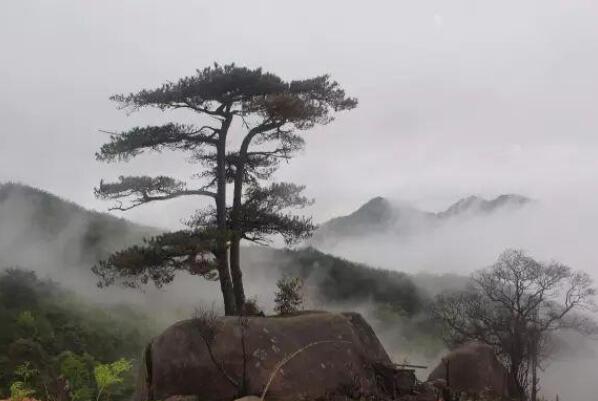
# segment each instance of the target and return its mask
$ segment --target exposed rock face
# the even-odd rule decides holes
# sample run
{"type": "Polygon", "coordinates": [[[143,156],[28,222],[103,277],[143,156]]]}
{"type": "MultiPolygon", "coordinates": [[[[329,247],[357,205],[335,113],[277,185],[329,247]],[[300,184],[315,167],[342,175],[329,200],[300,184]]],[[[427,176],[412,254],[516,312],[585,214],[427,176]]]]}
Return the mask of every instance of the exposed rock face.
{"type": "MultiPolygon", "coordinates": [[[[211,348],[216,361],[233,380],[242,383],[244,370],[242,338],[245,338],[246,360],[246,394],[260,395],[277,364],[287,356],[311,344],[316,343],[298,354],[281,368],[272,381],[267,394],[267,400],[282,400],[313,399],[337,392],[343,388],[350,387],[364,393],[370,393],[376,391],[373,363],[390,363],[390,359],[371,328],[359,314],[308,313],[287,317],[249,317],[244,337],[240,319],[235,317],[218,318],[219,328],[211,348]]],[[[239,389],[228,381],[211,359],[207,348],[198,329],[199,320],[186,320],[173,325],[151,342],[146,351],[144,368],[139,381],[140,385],[136,397],[136,401],[159,400],[173,396],[192,395],[203,401],[231,400],[239,397],[239,389]]]]}
{"type": "Polygon", "coordinates": [[[440,363],[431,373],[428,378],[428,382],[437,382],[446,380],[446,384],[453,391],[474,394],[488,393],[503,397],[511,397],[516,395],[516,385],[506,369],[498,360],[492,347],[481,343],[470,342],[452,351],[444,357],[440,363]]]}

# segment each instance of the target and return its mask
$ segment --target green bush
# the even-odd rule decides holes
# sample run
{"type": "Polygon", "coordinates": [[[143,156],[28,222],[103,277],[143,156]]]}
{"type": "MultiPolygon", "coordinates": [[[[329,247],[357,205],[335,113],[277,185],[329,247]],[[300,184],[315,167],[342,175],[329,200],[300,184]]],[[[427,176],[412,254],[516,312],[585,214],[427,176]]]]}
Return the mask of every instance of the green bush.
{"type": "MultiPolygon", "coordinates": [[[[75,401],[91,401],[97,397],[98,390],[93,368],[125,358],[129,361],[138,357],[147,341],[157,331],[149,318],[126,307],[114,308],[99,307],[84,301],[74,293],[64,290],[54,282],[38,279],[35,273],[12,268],[0,272],[0,361],[0,395],[0,399],[9,397],[13,390],[17,396],[25,391],[34,391],[37,398],[44,399],[55,398],[66,386],[60,380],[68,380],[69,398],[75,401]],[[37,373],[31,377],[23,378],[23,365],[37,373]]],[[[118,401],[128,399],[134,389],[134,379],[131,371],[121,375],[123,381],[109,390],[111,401],[118,401]]]]}
{"type": "Polygon", "coordinates": [[[131,370],[132,366],[132,362],[123,358],[109,364],[98,364],[94,369],[94,375],[98,390],[97,395],[97,400],[100,400],[102,396],[109,401],[111,393],[119,389],[119,385],[123,384],[125,380],[125,374],[131,370]]]}
{"type": "Polygon", "coordinates": [[[303,296],[302,292],[303,286],[303,280],[298,277],[283,277],[277,281],[277,287],[278,289],[275,295],[275,310],[282,315],[294,313],[298,312],[303,303],[303,296]]]}

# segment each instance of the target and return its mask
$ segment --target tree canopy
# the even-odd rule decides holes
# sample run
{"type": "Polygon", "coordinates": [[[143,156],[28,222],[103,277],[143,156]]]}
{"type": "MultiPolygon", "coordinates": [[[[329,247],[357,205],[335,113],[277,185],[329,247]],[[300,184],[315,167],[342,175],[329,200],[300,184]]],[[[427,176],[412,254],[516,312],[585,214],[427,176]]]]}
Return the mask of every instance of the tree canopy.
{"type": "Polygon", "coordinates": [[[123,250],[94,267],[102,285],[110,285],[122,279],[128,284],[152,281],[158,286],[171,281],[178,270],[184,270],[220,280],[226,314],[241,313],[245,303],[240,257],[241,240],[265,241],[269,236],[279,234],[289,243],[308,237],[314,228],[310,218],[292,215],[289,209],[309,205],[310,200],[300,195],[304,187],[289,183],[263,184],[276,170],[280,161],[289,159],[304,146],[302,131],[333,121],[335,113],[357,107],[356,98],[348,97],[337,82],[324,75],[302,80],[286,81],[271,73],[239,66],[214,64],[175,82],[167,82],[158,88],[110,97],[120,108],[130,112],[150,107],[164,111],[182,109],[197,113],[202,118],[199,124],[169,123],[157,126],[134,127],[126,131],[112,134],[108,143],[104,144],[96,155],[98,160],[107,162],[126,161],[145,152],[180,151],[190,153],[192,161],[203,168],[193,173],[198,182],[193,185],[173,177],[122,176],[115,182],[101,182],[95,193],[98,197],[115,201],[113,209],[126,210],[151,202],[168,200],[183,196],[203,196],[213,199],[214,206],[196,213],[187,230],[147,240],[143,245],[123,250]],[[230,149],[229,138],[235,134],[241,142],[237,149],[230,149]],[[228,202],[227,187],[231,183],[233,187],[232,202],[228,202]]]}

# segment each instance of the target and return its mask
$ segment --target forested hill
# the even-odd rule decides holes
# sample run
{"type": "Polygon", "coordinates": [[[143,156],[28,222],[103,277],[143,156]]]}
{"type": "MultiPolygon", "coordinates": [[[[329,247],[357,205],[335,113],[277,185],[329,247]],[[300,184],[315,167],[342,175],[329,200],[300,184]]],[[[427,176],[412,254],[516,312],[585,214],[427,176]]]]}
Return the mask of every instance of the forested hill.
{"type": "MultiPolygon", "coordinates": [[[[25,367],[36,374],[28,382],[37,399],[52,399],[53,393],[60,376],[68,379],[74,392],[83,400],[95,399],[97,385],[94,380],[94,367],[100,363],[109,363],[122,358],[130,359],[137,365],[141,351],[149,339],[158,332],[158,328],[150,318],[128,306],[103,307],[96,305],[51,281],[38,278],[34,272],[15,269],[0,270],[0,400],[9,396],[11,384],[21,379],[17,372],[25,367]]],[[[119,401],[129,400],[134,389],[134,369],[127,373],[124,382],[113,389],[112,400],[119,401]]]]}
{"type": "Polygon", "coordinates": [[[108,214],[87,210],[76,204],[39,189],[16,183],[0,183],[0,265],[51,263],[58,263],[70,265],[87,264],[91,263],[124,245],[141,241],[144,236],[150,235],[157,230],[135,224],[108,214]]]}
{"type": "Polygon", "coordinates": [[[428,295],[425,290],[418,288],[411,276],[404,273],[374,268],[323,253],[313,248],[308,248],[296,250],[286,250],[258,247],[245,248],[243,252],[249,272],[262,268],[267,275],[274,277],[285,274],[304,278],[309,286],[314,289],[315,303],[326,305],[370,302],[375,304],[394,305],[401,308],[402,312],[410,316],[420,312],[428,295]]]}
{"type": "MultiPolygon", "coordinates": [[[[0,188],[0,269],[11,266],[21,266],[26,269],[34,269],[44,276],[62,266],[75,267],[83,273],[81,280],[89,280],[88,286],[94,285],[95,279],[89,271],[91,266],[100,258],[133,242],[137,242],[158,231],[107,214],[90,211],[47,192],[20,184],[2,184],[0,188]]],[[[421,311],[430,292],[434,293],[439,291],[437,278],[418,275],[413,276],[398,272],[373,268],[329,255],[310,248],[298,250],[280,250],[264,247],[250,247],[243,250],[247,284],[254,294],[264,294],[261,288],[269,288],[269,293],[258,297],[267,309],[273,295],[275,282],[279,277],[289,274],[303,277],[313,290],[314,301],[320,306],[365,303],[391,305],[411,317],[421,311]]],[[[200,278],[193,278],[193,288],[209,288],[214,283],[206,283],[200,278]]],[[[463,280],[457,277],[452,280],[440,280],[453,286],[463,280]]]]}

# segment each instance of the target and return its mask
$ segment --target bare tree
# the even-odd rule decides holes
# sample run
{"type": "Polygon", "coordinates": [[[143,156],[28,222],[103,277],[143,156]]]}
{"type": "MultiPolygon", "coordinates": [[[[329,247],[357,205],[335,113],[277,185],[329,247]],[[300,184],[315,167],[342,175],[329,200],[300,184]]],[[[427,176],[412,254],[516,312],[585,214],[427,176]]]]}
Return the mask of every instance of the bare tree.
{"type": "Polygon", "coordinates": [[[224,321],[215,313],[213,308],[209,309],[201,307],[196,309],[193,316],[195,325],[205,345],[211,361],[221,374],[231,385],[237,389],[237,395],[240,397],[247,395],[248,380],[247,371],[247,365],[249,356],[247,348],[247,333],[249,322],[247,316],[239,315],[238,320],[240,331],[240,344],[242,355],[242,372],[240,378],[236,378],[226,370],[223,361],[219,361],[214,354],[213,349],[213,345],[217,337],[222,332],[224,321]]]}
{"type": "Polygon", "coordinates": [[[535,401],[538,388],[537,369],[540,363],[550,357],[553,350],[550,346],[553,334],[560,330],[573,330],[588,334],[596,332],[596,323],[588,313],[594,308],[595,291],[591,277],[583,272],[575,272],[569,267],[557,262],[541,263],[528,256],[522,250],[505,250],[493,266],[474,273],[467,290],[439,295],[434,303],[434,314],[443,323],[445,340],[451,346],[474,340],[491,345],[504,362],[517,386],[523,400],[528,390],[531,398],[535,401]],[[531,369],[532,383],[528,382],[531,369]]]}

